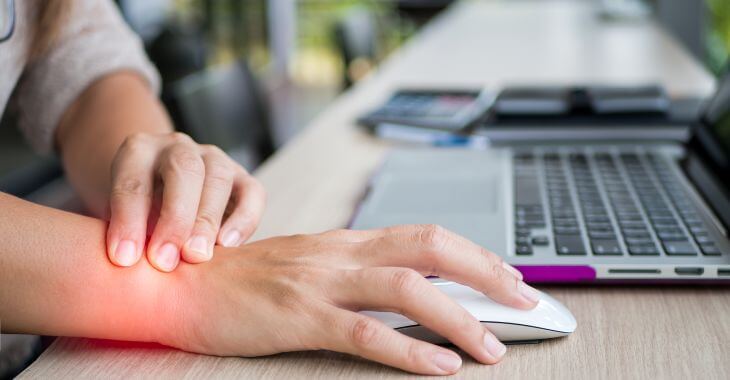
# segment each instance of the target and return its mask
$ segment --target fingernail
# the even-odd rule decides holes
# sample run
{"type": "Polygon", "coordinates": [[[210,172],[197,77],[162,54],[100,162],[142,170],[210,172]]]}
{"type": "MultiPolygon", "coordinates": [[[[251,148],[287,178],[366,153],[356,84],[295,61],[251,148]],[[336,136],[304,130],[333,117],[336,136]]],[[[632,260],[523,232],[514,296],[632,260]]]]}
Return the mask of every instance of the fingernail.
{"type": "Polygon", "coordinates": [[[511,265],[505,262],[502,263],[503,268],[511,273],[521,280],[523,279],[523,276],[521,272],[511,265]]]}
{"type": "Polygon", "coordinates": [[[495,336],[488,332],[484,336],[484,345],[489,354],[495,359],[499,359],[505,354],[506,350],[506,346],[499,341],[495,336]]]}
{"type": "Polygon", "coordinates": [[[233,229],[235,230],[231,230],[224,234],[222,241],[223,246],[228,247],[232,247],[237,246],[238,243],[241,237],[240,233],[237,230],[233,229]]]}
{"type": "Polygon", "coordinates": [[[449,373],[453,373],[457,371],[461,366],[462,362],[460,357],[456,353],[452,353],[436,352],[433,357],[433,362],[437,367],[445,372],[449,373]]]}
{"type": "Polygon", "coordinates": [[[190,239],[187,244],[188,248],[193,251],[200,254],[204,258],[208,258],[212,256],[209,245],[208,239],[201,235],[197,235],[190,239]]]}
{"type": "Polygon", "coordinates": [[[136,262],[137,256],[136,245],[134,241],[128,240],[123,240],[118,243],[114,256],[117,264],[121,266],[127,267],[131,266],[136,262]]]}
{"type": "Polygon", "coordinates": [[[179,250],[177,246],[171,243],[166,243],[160,247],[157,251],[155,262],[158,268],[164,271],[172,271],[177,265],[179,261],[179,250]]]}
{"type": "Polygon", "coordinates": [[[518,288],[519,286],[519,291],[522,295],[524,297],[530,301],[534,303],[538,303],[540,299],[540,295],[538,291],[524,282],[520,282],[518,288]]]}

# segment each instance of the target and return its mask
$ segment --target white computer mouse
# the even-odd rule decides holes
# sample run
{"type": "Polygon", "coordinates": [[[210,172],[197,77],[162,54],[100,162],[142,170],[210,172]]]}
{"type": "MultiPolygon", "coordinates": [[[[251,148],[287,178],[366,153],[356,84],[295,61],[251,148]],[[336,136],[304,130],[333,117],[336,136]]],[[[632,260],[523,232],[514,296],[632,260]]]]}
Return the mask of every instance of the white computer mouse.
{"type": "MultiPolygon", "coordinates": [[[[577,323],[571,312],[559,302],[544,292],[540,292],[542,298],[533,310],[522,310],[516,309],[496,303],[481,293],[463,285],[433,277],[431,282],[472,314],[480,321],[503,342],[534,341],[566,336],[576,330],[577,323]]],[[[415,338],[434,343],[448,343],[446,339],[413,321],[399,314],[388,312],[363,311],[362,313],[380,320],[390,327],[415,338]]]]}

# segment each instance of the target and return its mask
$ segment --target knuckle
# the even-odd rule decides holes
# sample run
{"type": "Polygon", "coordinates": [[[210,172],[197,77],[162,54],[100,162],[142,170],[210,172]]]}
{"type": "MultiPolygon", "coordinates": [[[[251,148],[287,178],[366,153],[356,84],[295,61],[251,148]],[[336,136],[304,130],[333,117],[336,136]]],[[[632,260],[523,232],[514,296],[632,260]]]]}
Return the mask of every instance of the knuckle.
{"type": "Polygon", "coordinates": [[[206,165],[205,170],[206,177],[214,186],[227,187],[231,187],[233,180],[233,176],[232,171],[230,166],[222,162],[218,161],[216,162],[210,162],[206,165]]]}
{"type": "Polygon", "coordinates": [[[206,152],[208,154],[215,156],[224,157],[228,157],[224,150],[223,150],[219,147],[215,145],[209,144],[201,144],[200,146],[202,150],[206,152]]]}
{"type": "Polygon", "coordinates": [[[146,133],[139,132],[135,132],[127,137],[123,142],[122,147],[127,148],[135,148],[146,144],[150,140],[150,135],[146,133]]]}
{"type": "Polygon", "coordinates": [[[406,268],[402,268],[400,269],[394,270],[389,279],[389,287],[392,292],[405,298],[405,299],[409,299],[415,294],[423,279],[419,273],[412,269],[406,268]]]}
{"type": "Polygon", "coordinates": [[[120,196],[124,197],[135,196],[146,196],[151,193],[151,189],[142,179],[138,178],[123,178],[115,181],[112,187],[111,192],[112,196],[120,196]]]}
{"type": "Polygon", "coordinates": [[[488,250],[482,247],[479,247],[479,257],[488,265],[495,267],[501,267],[503,263],[503,259],[499,256],[488,250]]]}
{"type": "Polygon", "coordinates": [[[474,336],[471,332],[476,328],[481,330],[481,326],[472,315],[465,311],[462,311],[459,316],[456,322],[455,331],[466,333],[467,335],[474,336]]]}
{"type": "Polygon", "coordinates": [[[148,147],[148,142],[149,136],[141,133],[136,133],[127,137],[119,147],[114,157],[112,164],[112,172],[116,172],[122,164],[128,163],[128,159],[138,157],[144,154],[148,147]]]}
{"type": "Polygon", "coordinates": [[[196,220],[196,224],[200,227],[205,229],[209,232],[213,232],[217,231],[220,222],[220,218],[212,212],[207,210],[201,210],[197,216],[196,220]]]}
{"type": "Polygon", "coordinates": [[[355,320],[350,329],[350,338],[354,345],[359,348],[369,348],[374,344],[377,338],[378,331],[378,327],[375,321],[365,317],[360,317],[355,320]]]}
{"type": "Polygon", "coordinates": [[[438,225],[432,224],[428,224],[430,225],[425,225],[420,228],[418,234],[418,239],[420,243],[424,246],[428,248],[436,251],[440,251],[446,244],[450,237],[448,231],[442,227],[438,225]]]}
{"type": "Polygon", "coordinates": [[[189,150],[178,150],[171,153],[167,162],[168,170],[178,173],[187,173],[201,176],[205,171],[204,163],[199,155],[189,150]]]}
{"type": "Polygon", "coordinates": [[[170,137],[174,142],[179,143],[188,143],[193,142],[192,138],[187,135],[187,134],[180,132],[174,132],[172,133],[171,133],[170,137]]]}
{"type": "Polygon", "coordinates": [[[512,276],[508,274],[506,270],[498,263],[491,262],[485,259],[484,264],[484,271],[486,277],[492,279],[492,281],[498,284],[505,284],[509,281],[512,276]]]}
{"type": "Polygon", "coordinates": [[[182,227],[186,226],[192,222],[192,218],[187,218],[185,212],[182,208],[176,207],[170,207],[166,208],[162,207],[164,208],[160,211],[160,216],[159,218],[160,222],[165,224],[171,227],[173,231],[178,231],[182,234],[182,227]]]}
{"type": "Polygon", "coordinates": [[[423,355],[420,353],[419,344],[414,342],[409,342],[407,350],[406,348],[405,356],[405,360],[412,365],[414,365],[420,361],[419,359],[423,355]]]}

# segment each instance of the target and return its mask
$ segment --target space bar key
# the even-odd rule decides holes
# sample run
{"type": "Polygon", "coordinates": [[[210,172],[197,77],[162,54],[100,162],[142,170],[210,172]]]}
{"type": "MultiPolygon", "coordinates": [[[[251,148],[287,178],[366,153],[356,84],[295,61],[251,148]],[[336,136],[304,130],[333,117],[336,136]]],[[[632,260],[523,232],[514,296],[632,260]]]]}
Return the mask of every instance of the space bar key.
{"type": "Polygon", "coordinates": [[[555,235],[556,254],[561,255],[585,255],[587,254],[583,240],[580,235],[555,235]]]}

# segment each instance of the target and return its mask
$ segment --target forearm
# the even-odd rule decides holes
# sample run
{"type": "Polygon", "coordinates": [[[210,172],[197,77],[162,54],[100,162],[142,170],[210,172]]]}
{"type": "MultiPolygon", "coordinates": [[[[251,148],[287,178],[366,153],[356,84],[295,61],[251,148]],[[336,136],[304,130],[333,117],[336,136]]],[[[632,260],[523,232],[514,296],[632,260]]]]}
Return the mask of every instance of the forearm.
{"type": "Polygon", "coordinates": [[[106,224],[102,221],[40,206],[0,193],[0,242],[0,324],[3,332],[30,333],[60,336],[75,336],[144,341],[153,341],[163,314],[158,297],[165,275],[155,270],[144,260],[131,268],[119,268],[110,263],[105,254],[104,240],[106,224]]]}
{"type": "Polygon", "coordinates": [[[142,78],[131,72],[119,72],[100,79],[87,89],[64,114],[58,128],[56,138],[68,179],[93,213],[100,217],[107,218],[110,189],[110,169],[115,153],[127,137],[135,133],[164,133],[171,132],[173,128],[164,108],[142,78]]]}

